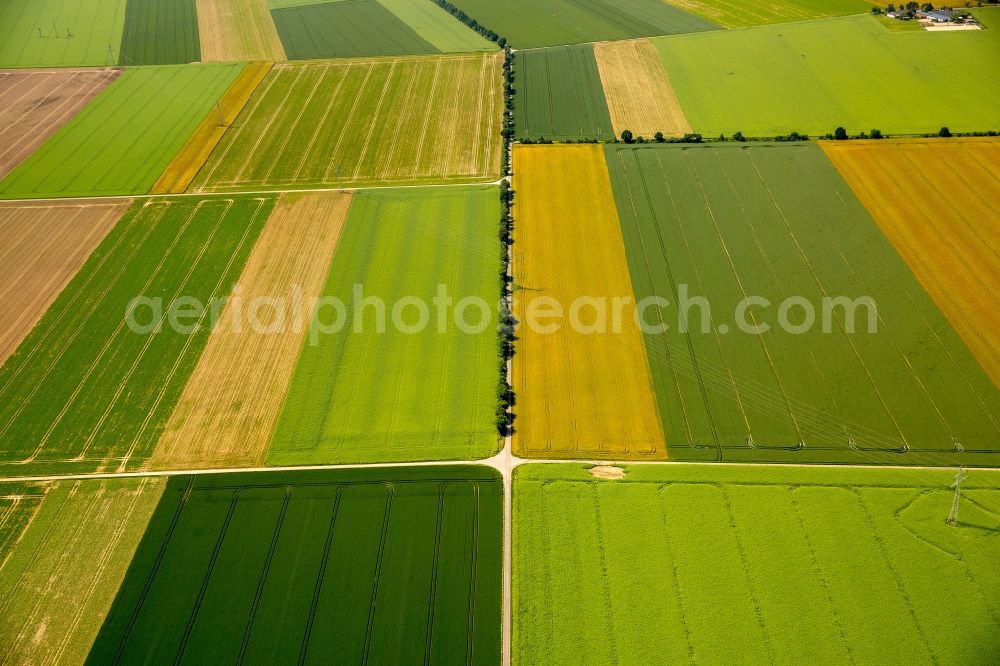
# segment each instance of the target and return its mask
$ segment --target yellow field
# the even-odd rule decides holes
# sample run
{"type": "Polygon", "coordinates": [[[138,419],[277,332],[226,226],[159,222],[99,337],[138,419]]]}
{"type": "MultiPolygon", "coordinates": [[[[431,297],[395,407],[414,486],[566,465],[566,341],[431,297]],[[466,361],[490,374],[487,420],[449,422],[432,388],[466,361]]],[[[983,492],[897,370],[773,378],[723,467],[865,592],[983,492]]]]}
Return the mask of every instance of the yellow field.
{"type": "Polygon", "coordinates": [[[263,60],[276,61],[287,60],[269,10],[267,0],[196,0],[202,60],[206,62],[226,62],[263,60]]]}
{"type": "Polygon", "coordinates": [[[997,386],[1000,386],[1000,167],[1000,141],[993,139],[923,139],[895,141],[822,142],[822,147],[888,237],[997,386]]]}
{"type": "Polygon", "coordinates": [[[658,131],[667,136],[681,136],[692,131],[669,81],[665,70],[656,49],[647,38],[628,41],[598,43],[593,46],[616,137],[628,128],[634,135],[650,138],[658,131]]]}
{"type": "Polygon", "coordinates": [[[345,193],[283,195],[271,215],[203,353],[158,444],[150,463],[156,469],[261,465],[309,326],[310,300],[319,297],[353,196],[345,193]]]}
{"type": "Polygon", "coordinates": [[[538,458],[662,459],[667,457],[641,332],[635,319],[634,300],[617,213],[601,146],[519,146],[514,146],[516,241],[513,246],[514,313],[519,323],[512,375],[517,397],[514,448],[517,455],[538,458]],[[529,314],[552,310],[541,298],[554,299],[564,310],[563,320],[535,319],[539,325],[562,323],[555,333],[531,326],[529,314]],[[595,327],[587,332],[571,325],[573,305],[580,297],[596,299],[578,311],[577,323],[595,327]],[[596,325],[596,309],[604,298],[608,315],[603,332],[596,325]],[[614,311],[622,313],[616,327],[614,311]],[[615,308],[615,298],[625,305],[615,308]]]}
{"type": "Polygon", "coordinates": [[[185,192],[193,179],[205,163],[227,130],[234,122],[254,92],[273,66],[273,62],[257,62],[248,64],[219,101],[219,108],[211,111],[202,122],[150,191],[153,194],[177,194],[185,192]],[[221,125],[218,111],[221,110],[221,125]]]}

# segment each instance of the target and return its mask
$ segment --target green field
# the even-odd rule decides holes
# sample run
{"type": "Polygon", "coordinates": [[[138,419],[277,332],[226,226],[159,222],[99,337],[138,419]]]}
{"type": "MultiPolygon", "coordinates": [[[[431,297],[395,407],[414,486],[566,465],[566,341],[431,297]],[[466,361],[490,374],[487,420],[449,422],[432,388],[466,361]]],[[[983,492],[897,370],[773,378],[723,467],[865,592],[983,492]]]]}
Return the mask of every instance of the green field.
{"type": "Polygon", "coordinates": [[[0,181],[0,199],[136,194],[146,193],[242,69],[242,64],[223,65],[163,66],[128,69],[27,159],[0,181]]]}
{"type": "Polygon", "coordinates": [[[447,663],[496,664],[500,661],[502,486],[498,473],[486,467],[426,467],[421,469],[207,475],[171,478],[89,660],[93,664],[150,662],[273,663],[447,663]]]}
{"type": "Polygon", "coordinates": [[[869,13],[874,3],[863,0],[778,0],[765,3],[741,3],[730,0],[666,0],[671,4],[727,28],[798,21],[828,17],[869,13]]]}
{"type": "Polygon", "coordinates": [[[0,67],[102,66],[116,64],[126,15],[126,0],[5,0],[0,6],[0,67]],[[108,45],[111,45],[114,56],[109,58],[108,45]]]}
{"type": "MultiPolygon", "coordinates": [[[[314,327],[303,348],[266,460],[271,465],[287,465],[425,460],[459,460],[489,457],[500,448],[494,421],[498,370],[495,302],[498,298],[500,261],[496,247],[500,214],[498,189],[492,187],[369,191],[357,193],[337,248],[323,295],[339,298],[346,305],[342,331],[333,334],[314,327]],[[456,304],[466,297],[479,297],[494,308],[489,325],[480,332],[461,332],[450,315],[442,327],[437,308],[431,304],[443,284],[456,304]],[[363,287],[363,298],[380,298],[385,303],[382,333],[375,305],[354,316],[359,302],[354,285],[363,287]],[[428,305],[428,327],[416,332],[406,331],[420,321],[419,310],[411,305],[393,315],[397,307],[415,296],[428,305]]],[[[331,326],[339,319],[331,306],[320,313],[319,322],[331,326]]],[[[464,317],[473,326],[482,319],[479,309],[470,306],[464,317]]]]}
{"type": "Polygon", "coordinates": [[[275,65],[192,183],[192,191],[226,191],[385,184],[419,184],[494,180],[499,176],[502,114],[501,61],[498,54],[443,55],[386,59],[343,60],[275,65]]]}
{"type": "Polygon", "coordinates": [[[377,0],[385,7],[441,52],[492,51],[499,47],[463,24],[432,2],[412,2],[412,0],[377,0]]]}
{"type": "Polygon", "coordinates": [[[3,519],[0,525],[0,601],[4,618],[0,625],[0,659],[5,663],[83,663],[110,607],[166,483],[162,478],[47,482],[38,484],[0,484],[0,503],[3,519]],[[16,542],[8,540],[10,524],[18,524],[16,542]],[[11,498],[18,498],[13,515],[6,510],[11,498]]]}
{"type": "Polygon", "coordinates": [[[210,333],[206,325],[189,336],[169,325],[170,304],[180,297],[195,298],[207,307],[202,318],[181,317],[181,325],[207,321],[210,298],[226,296],[237,278],[274,202],[273,198],[205,199],[186,198],[134,204],[93,254],[0,371],[0,475],[24,475],[36,472],[64,473],[140,467],[151,452],[210,333]],[[141,325],[163,324],[160,332],[152,335],[133,331],[126,323],[129,304],[139,296],[162,299],[162,318],[158,320],[152,307],[141,307],[133,321],[141,325]]]}
{"type": "Polygon", "coordinates": [[[118,63],[122,66],[164,64],[179,64],[197,62],[201,58],[196,0],[175,0],[168,2],[161,0],[128,0],[124,29],[118,63]]]}
{"type": "Polygon", "coordinates": [[[888,31],[870,15],[730,31],[654,39],[686,116],[694,131],[710,135],[740,131],[747,136],[774,136],[795,131],[812,135],[831,133],[840,125],[855,134],[875,128],[889,134],[936,133],[944,125],[954,132],[1000,130],[1000,30],[941,33],[888,31]]]}
{"type": "Polygon", "coordinates": [[[287,57],[292,60],[301,60],[342,57],[403,55],[437,53],[438,49],[424,39],[392,12],[375,0],[340,0],[332,2],[272,10],[272,16],[287,57]]]}
{"type": "Polygon", "coordinates": [[[515,65],[517,96],[515,100],[515,120],[518,138],[536,140],[543,137],[554,140],[591,139],[610,140],[614,138],[614,132],[592,44],[521,51],[517,54],[515,65]]]}
{"type": "Polygon", "coordinates": [[[957,527],[946,526],[952,495],[948,488],[954,471],[750,469],[721,466],[630,467],[625,481],[595,482],[581,465],[529,465],[516,470],[513,494],[513,664],[523,666],[548,663],[651,663],[990,664],[1000,650],[1000,539],[1000,479],[995,472],[973,472],[965,486],[957,527]]]}
{"type": "Polygon", "coordinates": [[[501,3],[494,0],[450,0],[453,4],[484,26],[506,38],[513,47],[521,49],[600,41],[713,30],[718,26],[704,19],[671,6],[660,0],[631,0],[625,3],[614,0],[548,0],[542,3],[535,0],[511,0],[501,3]]]}
{"type": "Polygon", "coordinates": [[[647,309],[646,322],[671,326],[665,333],[646,332],[647,349],[670,458],[767,461],[881,463],[928,465],[996,465],[1000,458],[1000,394],[817,144],[721,144],[692,147],[606,147],[636,298],[665,297],[672,307],[647,309]],[[865,307],[856,308],[853,335],[844,306],[824,311],[824,298],[872,298],[877,308],[877,322],[865,307]],[[681,293],[702,298],[712,307],[710,325],[703,331],[701,306],[688,308],[689,334],[680,330],[681,293]],[[815,313],[814,325],[795,331],[805,320],[804,305],[793,305],[787,318],[793,328],[781,327],[781,304],[788,298],[802,299],[815,313]],[[738,307],[746,297],[764,298],[742,316],[747,324],[772,327],[758,336],[741,328],[738,307]],[[869,332],[869,320],[876,322],[878,332],[869,332]]]}

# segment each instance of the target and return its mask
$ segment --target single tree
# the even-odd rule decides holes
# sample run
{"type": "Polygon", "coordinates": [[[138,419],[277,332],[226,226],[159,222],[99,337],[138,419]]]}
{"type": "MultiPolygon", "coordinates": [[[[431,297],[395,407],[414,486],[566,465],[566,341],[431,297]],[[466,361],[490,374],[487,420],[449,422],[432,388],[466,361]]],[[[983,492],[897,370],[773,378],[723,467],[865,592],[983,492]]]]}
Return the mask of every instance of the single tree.
{"type": "Polygon", "coordinates": [[[738,131],[733,134],[733,140],[737,142],[743,142],[746,140],[742,132],[738,131]]]}
{"type": "Polygon", "coordinates": [[[661,132],[656,132],[653,137],[655,142],[658,143],[663,143],[665,142],[665,138],[663,133],[661,132]]]}
{"type": "Polygon", "coordinates": [[[940,137],[947,138],[952,136],[952,134],[947,126],[940,128],[938,135],[940,137]]]}
{"type": "Polygon", "coordinates": [[[873,139],[882,139],[883,137],[881,131],[877,129],[873,129],[872,131],[871,129],[870,137],[873,139]]]}
{"type": "Polygon", "coordinates": [[[621,138],[624,143],[630,144],[634,142],[634,137],[632,131],[625,129],[621,134],[621,138]]]}
{"type": "Polygon", "coordinates": [[[834,134],[834,140],[847,140],[849,137],[847,132],[844,127],[836,127],[834,134]]]}

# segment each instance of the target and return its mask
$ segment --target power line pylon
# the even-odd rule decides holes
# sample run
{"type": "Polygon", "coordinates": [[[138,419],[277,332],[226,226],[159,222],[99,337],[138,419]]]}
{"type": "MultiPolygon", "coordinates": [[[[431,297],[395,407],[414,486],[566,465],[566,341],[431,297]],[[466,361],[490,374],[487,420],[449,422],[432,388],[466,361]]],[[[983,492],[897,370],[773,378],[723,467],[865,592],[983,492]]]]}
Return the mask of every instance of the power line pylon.
{"type": "Polygon", "coordinates": [[[960,467],[955,477],[954,481],[950,487],[954,489],[954,494],[950,513],[946,522],[948,525],[955,526],[958,524],[958,513],[960,504],[961,490],[962,486],[968,475],[964,468],[960,467]]]}

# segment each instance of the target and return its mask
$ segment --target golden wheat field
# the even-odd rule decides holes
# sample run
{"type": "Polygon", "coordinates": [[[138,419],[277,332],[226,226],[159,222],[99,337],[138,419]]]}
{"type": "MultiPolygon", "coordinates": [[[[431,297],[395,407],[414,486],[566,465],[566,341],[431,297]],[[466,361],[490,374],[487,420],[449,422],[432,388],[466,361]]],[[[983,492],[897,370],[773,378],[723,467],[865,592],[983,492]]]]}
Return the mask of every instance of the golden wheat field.
{"type": "Polygon", "coordinates": [[[664,458],[666,450],[651,383],[642,334],[634,316],[634,299],[619,222],[603,152],[599,145],[561,146],[518,146],[514,146],[515,242],[512,249],[514,283],[514,313],[519,322],[512,375],[516,393],[514,449],[517,454],[537,458],[584,457],[610,459],[664,458]],[[565,315],[557,331],[546,329],[559,321],[537,316],[560,306],[565,315]]]}

